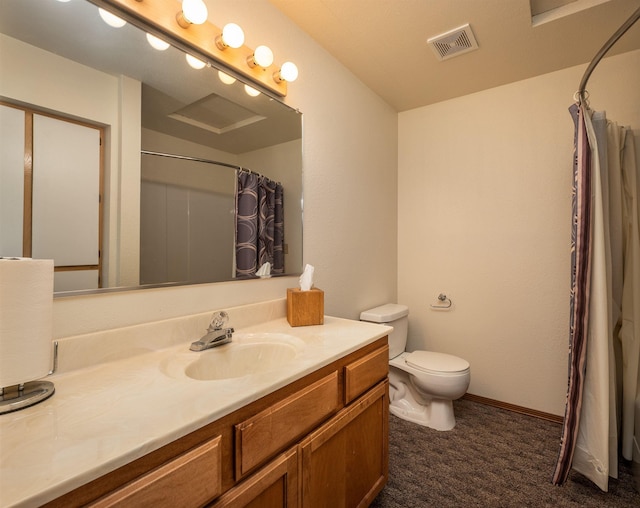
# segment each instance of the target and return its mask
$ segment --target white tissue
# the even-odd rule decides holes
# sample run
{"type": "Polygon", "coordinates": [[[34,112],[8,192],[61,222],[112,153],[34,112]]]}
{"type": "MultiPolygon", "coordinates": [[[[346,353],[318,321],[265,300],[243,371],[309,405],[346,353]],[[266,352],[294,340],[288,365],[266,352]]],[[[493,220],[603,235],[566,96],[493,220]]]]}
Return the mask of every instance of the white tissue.
{"type": "Polygon", "coordinates": [[[314,268],[312,265],[306,264],[303,272],[299,279],[300,288],[302,291],[306,291],[310,290],[313,286],[314,268]]]}
{"type": "Polygon", "coordinates": [[[271,275],[271,266],[270,262],[266,262],[257,270],[256,275],[262,278],[269,278],[271,275]]]}
{"type": "Polygon", "coordinates": [[[6,387],[35,380],[46,376],[51,368],[52,346],[53,271],[53,260],[37,260],[25,258],[0,258],[0,387],[6,387]]]}

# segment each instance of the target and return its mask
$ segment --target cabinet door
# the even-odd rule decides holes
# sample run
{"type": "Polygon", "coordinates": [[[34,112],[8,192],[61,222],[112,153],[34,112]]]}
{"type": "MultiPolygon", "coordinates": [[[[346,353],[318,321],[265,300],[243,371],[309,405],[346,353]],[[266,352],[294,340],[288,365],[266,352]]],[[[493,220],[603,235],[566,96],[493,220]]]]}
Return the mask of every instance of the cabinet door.
{"type": "Polygon", "coordinates": [[[388,471],[388,381],[385,380],[313,433],[300,444],[302,485],[301,494],[301,507],[315,507],[350,508],[360,506],[368,506],[387,481],[388,471]]]}
{"type": "Polygon", "coordinates": [[[245,481],[232,488],[214,503],[208,506],[212,508],[233,508],[237,507],[250,508],[280,508],[284,507],[295,508],[298,503],[298,484],[297,453],[295,448],[276,458],[270,463],[245,481]]]}

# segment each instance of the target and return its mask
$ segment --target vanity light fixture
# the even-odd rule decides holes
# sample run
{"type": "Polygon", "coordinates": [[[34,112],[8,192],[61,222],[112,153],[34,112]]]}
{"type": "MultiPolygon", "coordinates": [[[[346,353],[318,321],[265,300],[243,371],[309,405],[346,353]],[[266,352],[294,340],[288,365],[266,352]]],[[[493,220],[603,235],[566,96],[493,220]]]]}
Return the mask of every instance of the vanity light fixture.
{"type": "Polygon", "coordinates": [[[290,62],[285,62],[278,71],[273,74],[274,81],[277,83],[288,82],[292,82],[296,80],[298,76],[298,71],[297,67],[294,63],[290,62]]]}
{"type": "Polygon", "coordinates": [[[247,57],[247,64],[252,68],[259,66],[265,69],[272,65],[274,60],[274,56],[272,50],[268,47],[264,45],[260,45],[254,50],[253,54],[247,57]]]}
{"type": "Polygon", "coordinates": [[[286,96],[288,83],[294,81],[298,75],[297,67],[289,61],[281,66],[273,62],[273,52],[264,45],[254,49],[244,45],[244,32],[236,23],[229,23],[223,29],[207,20],[208,11],[204,0],[89,0],[97,4],[103,5],[132,23],[143,27],[148,24],[154,27],[153,33],[177,46],[184,52],[197,55],[208,63],[215,65],[220,64],[230,70],[229,74],[247,79],[256,84],[256,88],[261,92],[282,97],[286,96]],[[199,26],[191,27],[194,23],[199,26]]]}
{"type": "Polygon", "coordinates": [[[222,71],[218,71],[218,77],[222,83],[227,84],[225,85],[230,85],[236,82],[236,78],[233,77],[222,71]]]}
{"type": "Polygon", "coordinates": [[[151,34],[147,33],[146,36],[148,43],[155,49],[161,51],[163,51],[169,48],[170,44],[155,36],[151,34]]]}
{"type": "Polygon", "coordinates": [[[200,25],[206,22],[208,15],[208,10],[203,0],[182,0],[182,8],[175,17],[179,25],[183,28],[187,28],[192,24],[200,25]]]}
{"type": "Polygon", "coordinates": [[[103,9],[99,8],[99,14],[103,21],[108,25],[115,28],[120,28],[126,25],[126,21],[103,9]]]}
{"type": "Polygon", "coordinates": [[[207,64],[201,60],[189,54],[185,54],[185,57],[188,64],[193,68],[198,70],[204,68],[207,64]]]}
{"type": "Polygon", "coordinates": [[[229,23],[224,26],[221,34],[216,37],[215,41],[217,48],[223,51],[230,47],[236,49],[241,47],[244,43],[244,33],[241,27],[234,23],[229,23]]]}
{"type": "Polygon", "coordinates": [[[245,84],[244,87],[245,93],[250,96],[253,97],[255,97],[259,96],[261,92],[250,86],[245,84]]]}

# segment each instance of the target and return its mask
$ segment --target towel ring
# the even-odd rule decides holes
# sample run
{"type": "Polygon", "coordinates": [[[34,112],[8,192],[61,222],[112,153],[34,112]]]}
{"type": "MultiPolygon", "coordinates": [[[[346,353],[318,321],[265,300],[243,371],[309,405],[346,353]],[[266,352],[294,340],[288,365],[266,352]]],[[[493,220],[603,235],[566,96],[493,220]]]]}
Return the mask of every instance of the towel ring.
{"type": "Polygon", "coordinates": [[[451,307],[452,305],[452,300],[445,295],[447,294],[441,293],[438,296],[438,300],[443,304],[439,305],[430,305],[431,308],[436,309],[447,309],[451,307]]]}

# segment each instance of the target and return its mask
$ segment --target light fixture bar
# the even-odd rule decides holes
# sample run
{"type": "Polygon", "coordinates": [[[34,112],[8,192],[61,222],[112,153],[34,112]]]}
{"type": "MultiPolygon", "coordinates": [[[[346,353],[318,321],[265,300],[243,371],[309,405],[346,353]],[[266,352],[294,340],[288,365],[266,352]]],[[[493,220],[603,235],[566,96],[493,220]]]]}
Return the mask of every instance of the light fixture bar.
{"type": "Polygon", "coordinates": [[[182,1],[175,0],[88,0],[93,4],[108,9],[146,31],[149,25],[158,30],[164,39],[186,52],[192,53],[199,58],[207,59],[229,69],[268,90],[278,96],[283,97],[287,95],[287,81],[276,82],[273,76],[281,70],[275,63],[266,68],[259,66],[250,67],[247,63],[247,59],[253,55],[254,51],[250,48],[244,45],[237,49],[229,48],[222,50],[216,45],[216,38],[222,33],[222,29],[208,21],[200,25],[192,24],[185,28],[179,25],[175,15],[182,10],[182,1]]]}

